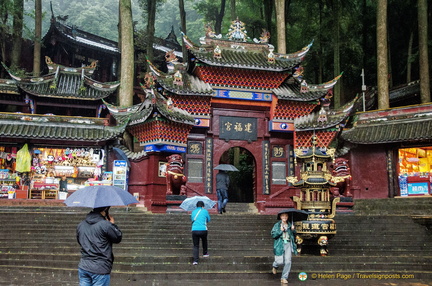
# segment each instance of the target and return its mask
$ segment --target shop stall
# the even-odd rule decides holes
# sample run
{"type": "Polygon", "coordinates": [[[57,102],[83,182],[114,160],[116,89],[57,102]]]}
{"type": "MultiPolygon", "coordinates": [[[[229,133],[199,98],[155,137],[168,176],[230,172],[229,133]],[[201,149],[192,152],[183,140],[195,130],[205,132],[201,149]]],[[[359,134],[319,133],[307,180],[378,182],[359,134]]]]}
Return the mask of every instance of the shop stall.
{"type": "Polygon", "coordinates": [[[82,187],[95,184],[112,185],[112,172],[103,172],[104,158],[104,150],[100,148],[83,147],[81,148],[64,148],[41,146],[34,146],[28,150],[31,157],[30,171],[23,173],[16,170],[16,159],[17,147],[0,147],[0,198],[51,199],[60,199],[64,200],[70,194],[82,187]]]}
{"type": "Polygon", "coordinates": [[[399,183],[401,192],[401,196],[411,196],[428,195],[432,194],[431,188],[432,178],[432,147],[421,147],[416,148],[409,148],[399,149],[399,183]]]}

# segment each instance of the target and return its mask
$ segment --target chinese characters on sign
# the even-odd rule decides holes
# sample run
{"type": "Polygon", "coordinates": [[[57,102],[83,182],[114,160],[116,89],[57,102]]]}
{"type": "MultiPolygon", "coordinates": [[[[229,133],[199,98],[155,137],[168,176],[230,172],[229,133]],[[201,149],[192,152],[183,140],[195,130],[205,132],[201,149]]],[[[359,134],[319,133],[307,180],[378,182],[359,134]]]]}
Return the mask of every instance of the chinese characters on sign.
{"type": "Polygon", "coordinates": [[[263,149],[262,147],[263,157],[263,194],[270,194],[270,188],[269,184],[270,180],[270,149],[269,142],[267,141],[263,141],[262,143],[263,149]]]}
{"type": "Polygon", "coordinates": [[[272,157],[277,158],[283,158],[285,157],[285,153],[284,148],[283,146],[273,146],[272,151],[272,157]]]}
{"type": "Polygon", "coordinates": [[[300,223],[296,224],[296,231],[302,233],[314,232],[327,233],[335,233],[336,231],[336,225],[333,221],[332,223],[326,222],[307,222],[303,221],[300,225],[300,223]]]}
{"type": "Polygon", "coordinates": [[[213,164],[212,160],[213,156],[212,157],[213,143],[212,138],[206,138],[205,155],[205,193],[212,193],[213,172],[213,167],[212,169],[213,164]]]}
{"type": "Polygon", "coordinates": [[[222,116],[220,118],[220,139],[237,140],[250,140],[254,141],[257,140],[257,118],[232,117],[228,117],[222,116]]]}
{"type": "Polygon", "coordinates": [[[198,155],[202,154],[203,150],[203,147],[201,142],[189,142],[188,145],[188,154],[198,155]]]}

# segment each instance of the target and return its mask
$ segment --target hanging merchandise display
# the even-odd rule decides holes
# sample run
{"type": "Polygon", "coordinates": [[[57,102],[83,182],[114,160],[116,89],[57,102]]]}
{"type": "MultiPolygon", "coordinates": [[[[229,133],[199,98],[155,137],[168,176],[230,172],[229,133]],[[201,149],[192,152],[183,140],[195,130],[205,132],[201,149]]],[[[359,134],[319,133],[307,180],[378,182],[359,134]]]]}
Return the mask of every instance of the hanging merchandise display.
{"type": "Polygon", "coordinates": [[[16,171],[21,173],[30,172],[31,162],[31,155],[28,149],[28,145],[27,144],[23,144],[25,145],[17,152],[16,157],[16,167],[15,169],[16,171]]]}
{"type": "Polygon", "coordinates": [[[105,160],[104,151],[103,149],[91,147],[80,147],[58,148],[46,146],[34,146],[31,149],[26,143],[18,152],[16,147],[0,146],[0,198],[41,199],[64,199],[73,192],[91,183],[96,184],[112,185],[112,172],[104,172],[103,168],[105,160]]]}

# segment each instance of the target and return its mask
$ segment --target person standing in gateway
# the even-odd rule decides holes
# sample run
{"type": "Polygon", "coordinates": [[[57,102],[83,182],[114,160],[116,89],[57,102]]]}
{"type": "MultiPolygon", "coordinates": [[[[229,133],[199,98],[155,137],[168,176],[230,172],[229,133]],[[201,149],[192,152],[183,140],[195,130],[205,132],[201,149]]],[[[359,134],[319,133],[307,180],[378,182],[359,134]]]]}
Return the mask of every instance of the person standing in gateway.
{"type": "Polygon", "coordinates": [[[218,174],[216,176],[216,186],[218,201],[218,213],[221,214],[224,212],[226,212],[225,208],[227,204],[228,200],[228,188],[230,183],[230,179],[228,174],[225,170],[220,170],[218,174]]]}
{"type": "Polygon", "coordinates": [[[108,214],[109,207],[100,207],[92,210],[81,223],[78,224],[76,233],[78,242],[81,247],[81,258],[78,266],[79,286],[106,286],[110,285],[110,275],[114,259],[112,248],[112,243],[120,243],[122,239],[122,233],[118,227],[114,223],[114,218],[108,214]]]}

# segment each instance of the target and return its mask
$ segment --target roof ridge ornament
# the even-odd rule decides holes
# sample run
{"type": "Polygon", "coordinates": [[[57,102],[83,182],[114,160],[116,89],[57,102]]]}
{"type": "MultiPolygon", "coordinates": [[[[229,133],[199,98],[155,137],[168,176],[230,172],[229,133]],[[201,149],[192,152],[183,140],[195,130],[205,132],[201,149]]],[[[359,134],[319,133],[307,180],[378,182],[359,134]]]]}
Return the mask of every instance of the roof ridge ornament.
{"type": "Polygon", "coordinates": [[[263,28],[262,31],[261,35],[259,39],[254,38],[253,41],[256,43],[269,43],[270,36],[270,32],[265,28],[263,28]]]}
{"type": "Polygon", "coordinates": [[[230,28],[228,34],[225,36],[227,36],[229,40],[244,42],[246,42],[249,37],[247,36],[247,32],[245,27],[245,23],[239,20],[237,16],[237,19],[232,21],[231,22],[230,28]]]}
{"type": "Polygon", "coordinates": [[[212,28],[210,23],[207,23],[205,26],[206,33],[205,36],[207,37],[214,38],[218,38],[218,39],[222,38],[222,34],[216,35],[212,28]]]}
{"type": "Polygon", "coordinates": [[[214,55],[213,53],[214,58],[220,59],[221,58],[222,58],[221,52],[222,52],[219,46],[217,45],[214,50],[214,55]]]}
{"type": "Polygon", "coordinates": [[[274,49],[273,46],[269,46],[269,52],[267,56],[268,60],[269,63],[274,64],[275,62],[275,54],[273,52],[274,49]]]}

